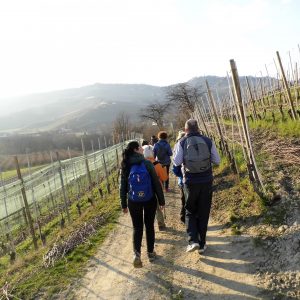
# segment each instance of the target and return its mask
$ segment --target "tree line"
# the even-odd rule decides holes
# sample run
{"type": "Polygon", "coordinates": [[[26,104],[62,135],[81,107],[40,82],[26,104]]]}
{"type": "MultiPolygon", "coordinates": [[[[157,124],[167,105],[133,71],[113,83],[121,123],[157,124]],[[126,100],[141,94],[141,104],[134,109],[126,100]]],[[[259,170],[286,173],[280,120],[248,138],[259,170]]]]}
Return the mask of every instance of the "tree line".
{"type": "Polygon", "coordinates": [[[79,135],[68,133],[70,134],[63,134],[47,132],[44,132],[36,134],[22,134],[5,137],[0,138],[0,155],[11,155],[24,154],[34,152],[38,152],[54,150],[59,149],[71,149],[81,151],[82,149],[81,139],[83,139],[87,151],[92,151],[92,145],[91,140],[93,142],[95,149],[99,148],[98,138],[100,141],[100,147],[103,148],[105,147],[105,139],[107,146],[112,143],[112,136],[108,133],[104,135],[94,134],[87,134],[79,135]]]}

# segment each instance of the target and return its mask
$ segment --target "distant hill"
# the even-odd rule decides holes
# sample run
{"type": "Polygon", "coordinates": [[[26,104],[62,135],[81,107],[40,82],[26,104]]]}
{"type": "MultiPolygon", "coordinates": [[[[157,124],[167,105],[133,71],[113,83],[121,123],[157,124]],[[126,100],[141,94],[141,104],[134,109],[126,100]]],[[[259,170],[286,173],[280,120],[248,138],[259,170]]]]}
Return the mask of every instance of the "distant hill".
{"type": "MultiPolygon", "coordinates": [[[[66,128],[78,131],[98,129],[114,120],[117,114],[123,111],[129,114],[133,119],[138,118],[137,113],[144,106],[155,101],[165,101],[166,93],[168,87],[163,87],[140,84],[103,84],[98,83],[91,85],[77,88],[12,98],[8,99],[0,99],[1,103],[0,120],[0,131],[15,131],[20,132],[52,130],[62,128],[66,128]]],[[[227,93],[228,88],[227,83],[227,77],[208,76],[206,77],[196,77],[188,81],[188,83],[205,91],[205,79],[207,79],[212,89],[217,88],[227,93]]]]}
{"type": "Polygon", "coordinates": [[[100,126],[104,123],[111,122],[119,112],[124,111],[133,117],[144,106],[153,101],[164,101],[164,94],[163,88],[149,85],[135,84],[94,84],[94,85],[78,88],[13,98],[9,99],[0,99],[4,104],[1,110],[0,127],[0,131],[31,131],[36,129],[43,130],[49,130],[64,127],[72,129],[88,129],[95,126],[100,126]]]}

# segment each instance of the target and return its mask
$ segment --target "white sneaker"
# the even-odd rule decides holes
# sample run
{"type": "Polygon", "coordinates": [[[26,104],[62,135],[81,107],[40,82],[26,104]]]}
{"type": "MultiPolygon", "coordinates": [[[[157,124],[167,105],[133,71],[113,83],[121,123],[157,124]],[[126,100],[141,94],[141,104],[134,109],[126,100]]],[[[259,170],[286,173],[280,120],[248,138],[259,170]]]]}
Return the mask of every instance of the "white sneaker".
{"type": "Polygon", "coordinates": [[[189,244],[187,247],[186,252],[192,252],[198,249],[199,249],[199,244],[197,243],[191,243],[193,244],[189,244]]]}
{"type": "Polygon", "coordinates": [[[205,245],[198,250],[199,254],[203,254],[207,248],[207,245],[205,245]]]}

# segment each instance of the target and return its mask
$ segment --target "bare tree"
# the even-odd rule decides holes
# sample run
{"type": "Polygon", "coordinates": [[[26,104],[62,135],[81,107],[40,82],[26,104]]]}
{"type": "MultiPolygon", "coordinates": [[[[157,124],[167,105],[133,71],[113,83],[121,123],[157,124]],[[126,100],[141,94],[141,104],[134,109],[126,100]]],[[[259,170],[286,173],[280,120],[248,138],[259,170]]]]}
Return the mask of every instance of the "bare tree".
{"type": "Polygon", "coordinates": [[[117,140],[120,141],[122,137],[122,134],[127,135],[130,130],[131,126],[130,119],[129,115],[124,112],[120,112],[113,123],[113,132],[114,140],[117,141],[117,140]]]}
{"type": "Polygon", "coordinates": [[[189,115],[193,112],[194,112],[194,107],[197,100],[201,95],[200,91],[196,88],[191,86],[186,83],[181,83],[174,86],[173,86],[168,90],[167,95],[168,103],[171,104],[175,104],[179,110],[181,112],[185,113],[189,115]]]}
{"type": "Polygon", "coordinates": [[[170,105],[169,103],[160,103],[156,102],[156,103],[149,104],[146,108],[142,109],[140,113],[140,117],[143,119],[146,119],[151,120],[154,122],[155,122],[159,129],[162,129],[164,124],[164,118],[167,112],[170,105]]]}

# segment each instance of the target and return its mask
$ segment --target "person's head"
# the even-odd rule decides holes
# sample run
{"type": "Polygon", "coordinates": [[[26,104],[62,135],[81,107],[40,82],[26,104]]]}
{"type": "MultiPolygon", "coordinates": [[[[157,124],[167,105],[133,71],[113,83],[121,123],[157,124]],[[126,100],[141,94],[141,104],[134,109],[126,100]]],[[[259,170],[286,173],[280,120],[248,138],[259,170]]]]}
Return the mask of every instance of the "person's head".
{"type": "Polygon", "coordinates": [[[147,140],[143,140],[142,143],[142,147],[146,145],[149,145],[149,142],[147,140]]]}
{"type": "Polygon", "coordinates": [[[185,131],[181,130],[178,132],[178,135],[176,139],[176,142],[178,142],[181,138],[185,136],[185,131]]]}
{"type": "Polygon", "coordinates": [[[199,132],[199,130],[197,120],[193,119],[190,119],[186,121],[185,126],[185,132],[188,133],[194,133],[199,132]]]}
{"type": "Polygon", "coordinates": [[[150,137],[152,138],[151,139],[150,144],[153,145],[158,142],[158,138],[154,135],[150,137]]]}
{"type": "Polygon", "coordinates": [[[158,138],[164,140],[165,140],[169,137],[168,136],[166,131],[160,131],[158,134],[158,138]]]}
{"type": "Polygon", "coordinates": [[[127,167],[129,158],[134,154],[137,153],[141,154],[143,153],[143,149],[142,148],[137,141],[132,141],[128,143],[122,154],[122,157],[123,159],[121,164],[122,168],[123,169],[127,167]]]}
{"type": "Polygon", "coordinates": [[[154,158],[154,153],[152,147],[148,145],[147,145],[143,147],[143,154],[145,158],[145,159],[149,159],[154,158]]]}

